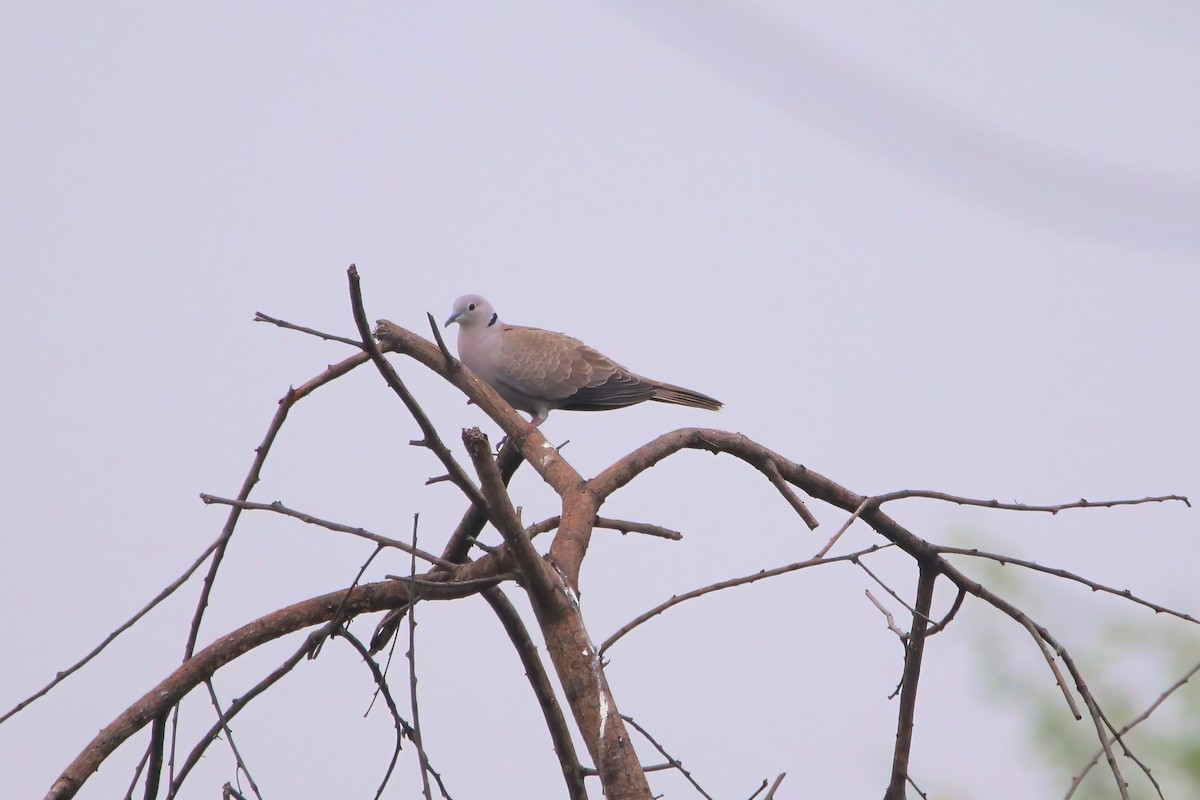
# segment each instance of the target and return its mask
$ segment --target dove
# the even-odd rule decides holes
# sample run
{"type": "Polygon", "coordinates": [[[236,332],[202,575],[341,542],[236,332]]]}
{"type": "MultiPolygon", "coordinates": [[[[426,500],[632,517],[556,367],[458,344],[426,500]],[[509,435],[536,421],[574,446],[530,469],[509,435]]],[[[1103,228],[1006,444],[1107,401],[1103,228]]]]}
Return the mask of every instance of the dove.
{"type": "Polygon", "coordinates": [[[457,346],[460,360],[478,377],[488,384],[515,409],[530,413],[532,426],[539,426],[553,409],[597,411],[626,407],[649,400],[717,411],[724,404],[705,394],[638,375],[580,341],[564,334],[502,323],[490,302],[478,295],[470,294],[457,298],[445,326],[459,323],[457,346]]]}

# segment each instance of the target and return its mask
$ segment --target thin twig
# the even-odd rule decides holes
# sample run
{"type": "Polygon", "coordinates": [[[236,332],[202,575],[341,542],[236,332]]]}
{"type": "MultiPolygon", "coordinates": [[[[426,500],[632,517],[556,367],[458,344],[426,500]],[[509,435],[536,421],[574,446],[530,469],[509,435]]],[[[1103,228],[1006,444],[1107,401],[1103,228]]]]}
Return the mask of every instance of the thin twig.
{"type": "MultiPolygon", "coordinates": [[[[854,563],[870,577],[894,599],[902,605],[911,613],[917,613],[915,608],[909,604],[894,590],[889,586],[862,562],[855,559],[854,563]]],[[[926,621],[932,623],[932,620],[927,617],[926,621]]]]}
{"type": "MultiPolygon", "coordinates": [[[[419,598],[414,587],[407,616],[409,637],[408,648],[406,655],[409,663],[410,706],[413,726],[412,736],[418,750],[423,795],[426,800],[433,800],[428,777],[428,763],[425,756],[423,740],[421,732],[417,691],[417,678],[415,662],[415,608],[419,598]]],[[[416,552],[419,515],[414,513],[412,533],[412,553],[416,552]]],[[[415,555],[410,554],[410,578],[416,579],[416,564],[415,555]]]]}
{"type": "Polygon", "coordinates": [[[274,318],[260,312],[256,312],[254,321],[272,324],[282,328],[304,333],[318,337],[324,340],[337,342],[361,349],[363,344],[359,341],[320,331],[308,327],[296,325],[279,319],[274,318]]]}
{"type": "MultiPolygon", "coordinates": [[[[330,367],[298,388],[290,388],[281,399],[263,440],[255,450],[255,456],[237,497],[237,501],[246,501],[253,487],[258,483],[263,465],[278,433],[286,419],[292,406],[315,390],[366,362],[362,354],[358,354],[330,367]]],[[[215,549],[214,558],[206,575],[189,632],[184,655],[185,661],[193,655],[201,621],[209,599],[215,577],[241,512],[240,508],[232,507],[215,549]]]]}
{"type": "Polygon", "coordinates": [[[753,800],[768,787],[769,783],[768,779],[763,779],[762,783],[748,799],[749,800],[753,800]]]}
{"type": "Polygon", "coordinates": [[[303,522],[330,530],[349,534],[372,541],[381,546],[394,548],[418,557],[428,562],[452,569],[458,565],[421,550],[414,553],[410,544],[369,531],[361,527],[350,526],[330,521],[287,507],[280,500],[269,503],[261,503],[223,498],[201,492],[200,499],[206,504],[213,504],[233,506],[245,510],[253,510],[273,512],[299,520],[303,522]]]}
{"type": "Polygon", "coordinates": [[[148,745],[141,759],[135,769],[135,772],[125,795],[125,800],[133,800],[133,793],[148,762],[151,756],[157,749],[152,740],[148,745]]]}
{"type": "Polygon", "coordinates": [[[946,614],[939,622],[931,626],[927,631],[927,638],[941,632],[956,616],[962,605],[966,595],[966,590],[960,586],[955,600],[946,614]]]}
{"type": "MultiPolygon", "coordinates": [[[[593,524],[597,528],[614,530],[623,534],[638,533],[674,540],[682,540],[683,534],[677,531],[656,525],[625,520],[597,516],[593,524]]],[[[526,534],[532,537],[556,529],[562,520],[559,514],[525,527],[526,534]]]]}
{"type": "Polygon", "coordinates": [[[698,783],[684,766],[680,760],[675,758],[642,726],[630,716],[622,714],[621,718],[627,722],[652,744],[668,762],[667,768],[677,769],[696,790],[700,794],[708,800],[714,800],[698,783]]]}
{"type": "MultiPolygon", "coordinates": [[[[252,791],[259,800],[263,799],[256,782],[252,776],[247,765],[235,743],[232,731],[226,721],[222,726],[223,733],[233,755],[238,770],[245,775],[252,791]]],[[[208,690],[211,702],[218,715],[218,719],[223,719],[224,715],[211,678],[203,682],[208,690]]]]}
{"type": "Polygon", "coordinates": [[[1105,508],[1177,501],[1191,507],[1190,501],[1186,496],[1178,495],[1155,496],[1138,499],[1126,499],[1095,501],[1083,499],[1075,502],[1053,505],[1035,505],[1011,502],[1001,502],[994,499],[988,500],[963,497],[937,491],[923,490],[900,490],[893,492],[877,495],[871,498],[878,505],[902,499],[913,498],[933,499],[963,505],[1005,510],[1036,512],[1042,512],[1054,515],[1063,510],[1093,508],[1105,508]]]}
{"type": "Polygon", "coordinates": [[[893,545],[875,545],[846,555],[818,559],[813,559],[755,573],[741,577],[718,582],[675,596],[631,620],[604,641],[597,652],[602,655],[610,647],[628,633],[645,622],[672,607],[686,601],[713,592],[742,585],[818,565],[852,561],[861,557],[892,546],[893,545]]]}
{"type": "MultiPolygon", "coordinates": [[[[387,768],[375,795],[376,800],[381,797],[393,773],[402,749],[403,738],[407,736],[412,740],[411,727],[402,717],[396,704],[386,677],[372,658],[364,645],[343,626],[335,630],[333,635],[344,640],[357,650],[371,673],[376,686],[375,696],[382,695],[392,717],[395,731],[395,745],[387,768]]],[[[369,713],[374,702],[373,698],[364,717],[369,713]]]]}
{"type": "MultiPolygon", "coordinates": [[[[368,361],[363,354],[359,353],[333,365],[297,388],[289,388],[279,402],[263,440],[255,450],[255,456],[237,496],[238,501],[247,500],[253,488],[260,480],[261,471],[273,443],[294,404],[319,388],[368,361]]],[[[212,555],[212,560],[203,582],[190,625],[182,660],[186,663],[194,654],[200,627],[223,558],[240,516],[242,509],[231,507],[212,555]]],[[[170,767],[172,785],[175,781],[175,744],[177,737],[180,708],[176,707],[172,712],[170,767]]]]}
{"type": "MultiPolygon", "coordinates": [[[[1182,687],[1194,676],[1200,671],[1200,663],[1197,663],[1182,677],[1161,694],[1139,715],[1120,729],[1117,733],[1121,737],[1150,717],[1165,700],[1182,687]]],[[[1070,800],[1088,773],[1105,753],[1102,748],[1096,751],[1079,773],[1073,779],[1064,800],[1070,800]]],[[[1110,743],[1116,741],[1115,737],[1109,739],[1110,743]]]]}
{"type": "MultiPolygon", "coordinates": [[[[330,639],[334,636],[337,630],[344,627],[345,619],[343,615],[354,588],[358,586],[359,582],[374,559],[385,549],[385,545],[379,544],[359,568],[348,589],[344,593],[332,617],[331,622],[335,633],[330,633],[330,639]]],[[[318,657],[324,645],[324,640],[315,645],[308,655],[311,660],[318,657]]],[[[410,587],[410,605],[416,600],[412,598],[410,587]]]]}
{"type": "Polygon", "coordinates": [[[432,451],[450,475],[451,479],[473,504],[483,504],[482,495],[442,441],[435,427],[382,353],[372,333],[365,314],[359,276],[355,265],[348,267],[349,289],[354,320],[362,340],[362,346],[388,385],[401,400],[422,431],[423,439],[418,443],[432,451]]]}
{"type": "MultiPolygon", "coordinates": [[[[371,672],[379,693],[383,696],[391,714],[397,730],[397,745],[387,772],[376,794],[376,800],[381,797],[393,770],[400,750],[400,737],[405,736],[416,744],[413,734],[413,729],[401,716],[385,676],[371,656],[364,644],[343,627],[336,633],[356,649],[371,672]]],[[[431,764],[426,753],[425,760],[428,771],[433,777],[443,798],[450,800],[450,796],[445,786],[441,775],[431,764]]],[[[418,744],[419,750],[424,751],[418,744]]]]}
{"type": "Polygon", "coordinates": [[[431,313],[426,312],[427,319],[430,325],[431,330],[436,343],[445,360],[447,370],[451,371],[458,368],[460,364],[450,353],[443,339],[441,330],[431,313]]]}
{"type": "Polygon", "coordinates": [[[885,618],[888,630],[897,635],[903,645],[907,646],[908,634],[898,627],[895,622],[893,615],[869,590],[865,590],[866,597],[872,602],[885,618]]]}
{"type": "Polygon", "coordinates": [[[1157,613],[1167,614],[1192,623],[1200,623],[1198,619],[1190,615],[1142,599],[1136,596],[1128,589],[1120,590],[1088,579],[1063,569],[1042,566],[1032,561],[981,551],[977,549],[941,546],[935,546],[937,553],[971,556],[995,561],[1003,565],[1011,564],[1080,583],[1095,591],[1104,592],[1118,596],[1150,609],[1157,613]]]}
{"type": "Polygon", "coordinates": [[[220,543],[220,538],[209,545],[177,579],[165,587],[144,607],[114,630],[98,645],[81,659],[66,669],[56,673],[54,679],[34,694],[26,698],[0,717],[0,725],[14,715],[47,693],[72,674],[81,668],[94,658],[122,633],[130,628],[149,612],[183,585],[207,558],[216,550],[220,543]]]}
{"type": "Polygon", "coordinates": [[[1037,633],[1053,648],[1072,676],[1077,690],[1087,706],[1099,739],[1104,750],[1116,783],[1123,800],[1128,800],[1128,784],[1123,776],[1106,732],[1106,728],[1114,734],[1114,740],[1122,746],[1124,753],[1138,764],[1157,788],[1157,784],[1150,775],[1147,767],[1133,755],[1099,706],[1076,664],[1066,648],[1053,637],[1045,627],[1036,626],[1037,633]]]}
{"type": "Polygon", "coordinates": [[[208,748],[225,728],[230,720],[234,717],[254,699],[284,676],[303,660],[308,653],[333,630],[337,627],[335,620],[322,626],[307,636],[303,644],[279,666],[249,690],[233,701],[191,751],[171,783],[166,800],[171,800],[176,796],[190,772],[195,766],[208,748]]]}
{"type": "Polygon", "coordinates": [[[909,785],[916,791],[919,796],[925,800],[928,800],[928,795],[923,791],[919,787],[911,777],[906,775],[906,779],[909,785]]]}
{"type": "Polygon", "coordinates": [[[867,498],[862,501],[850,516],[837,531],[818,552],[812,558],[823,558],[848,529],[872,503],[871,498],[867,498]]]}

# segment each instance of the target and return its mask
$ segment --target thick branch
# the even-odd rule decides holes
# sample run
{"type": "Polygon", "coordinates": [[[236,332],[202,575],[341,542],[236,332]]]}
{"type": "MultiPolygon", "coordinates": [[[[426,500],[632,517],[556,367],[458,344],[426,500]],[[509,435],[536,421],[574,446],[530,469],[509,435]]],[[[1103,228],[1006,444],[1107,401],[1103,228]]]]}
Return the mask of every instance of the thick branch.
{"type": "MultiPolygon", "coordinates": [[[[64,771],[49,791],[47,800],[61,800],[74,796],[89,777],[118,746],[156,717],[177,703],[194,688],[226,664],[260,645],[301,629],[329,621],[340,610],[345,617],[397,607],[409,601],[408,583],[401,581],[384,581],[355,588],[348,594],[343,590],[313,598],[273,612],[222,637],[195,654],[101,731],[64,771]]],[[[463,568],[464,575],[472,580],[472,586],[464,587],[451,581],[423,582],[421,592],[422,600],[450,600],[476,593],[487,587],[486,582],[477,580],[497,573],[505,566],[501,560],[488,557],[463,568]]]]}
{"type": "Polygon", "coordinates": [[[480,480],[485,507],[489,518],[505,540],[532,594],[535,605],[542,606],[547,612],[560,606],[554,600],[554,588],[546,570],[546,565],[524,530],[509,496],[498,468],[491,454],[490,444],[486,436],[477,428],[463,430],[462,437],[480,480]]]}

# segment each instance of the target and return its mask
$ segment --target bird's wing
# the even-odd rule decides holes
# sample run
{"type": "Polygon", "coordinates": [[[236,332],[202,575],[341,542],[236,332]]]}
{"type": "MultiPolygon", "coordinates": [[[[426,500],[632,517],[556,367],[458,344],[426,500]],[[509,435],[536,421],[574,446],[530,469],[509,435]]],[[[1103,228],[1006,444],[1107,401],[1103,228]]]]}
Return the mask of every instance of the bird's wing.
{"type": "Polygon", "coordinates": [[[502,339],[495,371],[499,380],[512,389],[533,398],[538,398],[557,408],[581,410],[621,407],[649,399],[654,395],[654,384],[630,372],[594,349],[569,336],[535,328],[508,326],[500,332],[502,339]]]}

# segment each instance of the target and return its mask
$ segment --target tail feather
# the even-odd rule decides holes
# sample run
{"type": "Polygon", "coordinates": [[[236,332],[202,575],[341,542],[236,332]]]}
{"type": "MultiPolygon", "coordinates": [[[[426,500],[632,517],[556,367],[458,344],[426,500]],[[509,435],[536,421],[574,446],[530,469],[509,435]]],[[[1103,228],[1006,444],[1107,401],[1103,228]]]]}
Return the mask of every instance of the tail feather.
{"type": "Polygon", "coordinates": [[[651,399],[658,402],[668,403],[716,411],[720,410],[723,406],[722,402],[702,393],[670,384],[657,384],[653,395],[651,399]]]}

